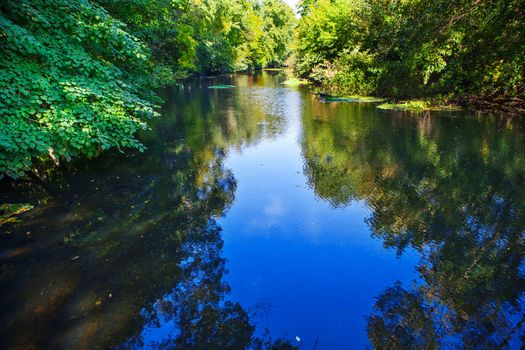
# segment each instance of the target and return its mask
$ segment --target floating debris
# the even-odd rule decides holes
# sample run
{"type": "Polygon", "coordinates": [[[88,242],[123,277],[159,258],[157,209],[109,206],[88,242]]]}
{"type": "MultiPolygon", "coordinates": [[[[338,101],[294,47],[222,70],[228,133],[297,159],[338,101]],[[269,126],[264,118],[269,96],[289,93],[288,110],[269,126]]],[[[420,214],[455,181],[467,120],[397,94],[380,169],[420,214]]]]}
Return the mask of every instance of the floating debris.
{"type": "Polygon", "coordinates": [[[33,208],[33,206],[29,204],[0,204],[0,226],[6,223],[17,222],[18,220],[16,216],[33,208]]]}
{"type": "Polygon", "coordinates": [[[461,110],[460,106],[449,104],[440,104],[438,103],[434,104],[430,102],[418,100],[412,100],[408,101],[404,101],[399,103],[384,103],[378,106],[379,109],[399,111],[408,112],[414,112],[437,111],[445,111],[452,112],[461,110]]]}

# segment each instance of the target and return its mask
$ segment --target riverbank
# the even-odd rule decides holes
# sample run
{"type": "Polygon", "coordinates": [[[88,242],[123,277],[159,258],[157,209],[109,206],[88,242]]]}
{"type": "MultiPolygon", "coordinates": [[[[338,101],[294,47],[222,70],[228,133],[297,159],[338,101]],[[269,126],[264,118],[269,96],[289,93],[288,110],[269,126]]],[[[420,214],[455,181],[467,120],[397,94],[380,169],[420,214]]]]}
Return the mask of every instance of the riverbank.
{"type": "MultiPolygon", "coordinates": [[[[344,88],[336,87],[336,88],[318,84],[313,90],[317,93],[327,102],[384,102],[378,105],[379,109],[409,112],[447,111],[451,112],[465,110],[469,110],[479,112],[506,114],[510,116],[521,115],[525,115],[525,95],[503,95],[505,94],[466,95],[446,98],[440,97],[431,97],[423,98],[417,97],[400,99],[388,95],[370,96],[336,94],[337,91],[344,91],[344,88]]],[[[315,82],[302,79],[310,84],[315,84],[315,82]]]]}
{"type": "Polygon", "coordinates": [[[472,97],[454,98],[449,100],[437,99],[421,99],[395,100],[389,103],[385,103],[378,106],[380,109],[412,112],[435,111],[460,111],[465,109],[480,112],[487,112],[502,114],[508,114],[509,116],[520,115],[525,115],[525,99],[520,97],[490,96],[470,96],[472,97]]]}
{"type": "Polygon", "coordinates": [[[478,111],[486,111],[510,114],[524,114],[525,65],[524,60],[525,37],[522,32],[525,25],[520,2],[501,2],[494,4],[479,1],[455,2],[438,1],[408,2],[374,0],[362,2],[347,0],[322,1],[304,3],[297,31],[296,70],[298,76],[321,84],[325,91],[337,95],[367,95],[383,97],[391,100],[391,105],[385,107],[400,110],[430,110],[452,105],[478,111]],[[425,103],[415,102],[414,98],[425,103]]]}

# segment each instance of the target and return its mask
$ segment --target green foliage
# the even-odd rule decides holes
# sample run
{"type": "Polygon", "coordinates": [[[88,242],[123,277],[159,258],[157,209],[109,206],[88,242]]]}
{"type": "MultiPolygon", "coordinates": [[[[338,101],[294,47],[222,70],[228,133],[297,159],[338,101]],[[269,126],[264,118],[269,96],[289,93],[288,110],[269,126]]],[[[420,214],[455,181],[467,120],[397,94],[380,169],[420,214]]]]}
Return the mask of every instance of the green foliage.
{"type": "Polygon", "coordinates": [[[210,73],[245,70],[257,68],[281,66],[290,54],[290,44],[293,38],[295,19],[292,9],[281,0],[265,0],[261,2],[252,2],[244,0],[209,0],[201,2],[196,0],[194,10],[191,14],[194,22],[193,27],[199,38],[197,49],[196,65],[200,71],[210,73]]]}
{"type": "Polygon", "coordinates": [[[462,1],[425,0],[415,1],[379,0],[330,0],[307,1],[300,2],[301,19],[297,30],[298,46],[297,72],[303,77],[307,77],[322,84],[329,92],[355,94],[371,93],[398,97],[451,96],[490,94],[494,93],[514,96],[522,94],[525,83],[525,38],[521,33],[525,21],[522,15],[524,4],[523,0],[486,2],[476,0],[462,1]]]}
{"type": "Polygon", "coordinates": [[[85,0],[72,2],[65,0],[28,1],[7,1],[1,6],[0,25],[0,87],[0,176],[20,177],[31,168],[35,159],[58,161],[80,155],[93,156],[106,149],[113,147],[130,147],[142,150],[143,146],[134,136],[137,130],[146,128],[145,121],[155,115],[151,102],[153,96],[149,91],[154,79],[143,79],[144,75],[154,76],[148,64],[149,54],[145,46],[132,36],[125,32],[123,24],[109,16],[104,9],[85,0]]]}
{"type": "Polygon", "coordinates": [[[176,76],[180,77],[192,73],[206,73],[210,74],[282,65],[290,53],[290,43],[293,38],[295,19],[292,9],[281,0],[266,0],[259,2],[239,0],[97,0],[116,17],[129,24],[129,30],[152,48],[156,62],[171,68],[176,76]]]}
{"type": "Polygon", "coordinates": [[[296,19],[292,9],[285,3],[279,0],[264,0],[259,7],[259,13],[263,20],[263,28],[265,36],[266,48],[266,65],[270,67],[277,67],[282,66],[291,53],[292,49],[291,43],[294,37],[294,28],[296,24],[296,19]]]}
{"type": "Polygon", "coordinates": [[[192,11],[191,2],[187,0],[95,0],[102,6],[114,17],[126,23],[128,31],[148,45],[151,49],[155,64],[164,66],[176,77],[184,77],[190,71],[195,70],[196,39],[193,26],[190,20],[192,11]]]}
{"type": "Polygon", "coordinates": [[[310,79],[328,87],[331,92],[339,95],[352,94],[364,95],[373,94],[376,90],[381,69],[374,67],[374,58],[371,54],[354,49],[352,52],[344,51],[342,55],[338,57],[332,62],[327,61],[315,66],[310,74],[310,79]]]}
{"type": "Polygon", "coordinates": [[[80,156],[92,157],[109,148],[134,148],[142,151],[144,147],[136,137],[137,132],[147,128],[146,121],[155,115],[155,103],[159,101],[153,92],[153,88],[192,73],[212,73],[282,65],[289,54],[295,20],[292,10],[281,0],[265,0],[260,3],[243,0],[83,0],[76,1],[60,0],[6,0],[0,6],[0,176],[19,177],[40,164],[54,163],[80,156]]]}

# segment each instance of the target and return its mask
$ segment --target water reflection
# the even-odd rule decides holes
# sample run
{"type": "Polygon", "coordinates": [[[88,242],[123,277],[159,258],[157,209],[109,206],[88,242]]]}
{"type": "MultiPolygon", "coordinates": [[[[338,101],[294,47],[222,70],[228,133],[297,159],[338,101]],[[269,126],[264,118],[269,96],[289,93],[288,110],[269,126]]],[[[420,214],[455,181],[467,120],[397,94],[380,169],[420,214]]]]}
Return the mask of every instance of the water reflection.
{"type": "Polygon", "coordinates": [[[63,349],[117,348],[180,349],[292,349],[289,340],[271,338],[291,332],[293,344],[329,349],[362,347],[366,332],[371,346],[379,349],[438,348],[519,348],[524,342],[525,144],[523,123],[487,116],[429,115],[418,118],[378,111],[372,105],[324,103],[299,88],[285,88],[279,84],[285,76],[262,75],[192,81],[182,88],[168,91],[162,116],[144,137],[149,150],[143,154],[108,154],[93,161],[73,163],[52,176],[46,184],[20,183],[14,188],[4,182],[0,188],[2,202],[31,202],[37,207],[24,215],[22,222],[3,226],[0,238],[0,347],[12,349],[42,348],[63,349]],[[252,310],[251,296],[279,306],[266,333],[256,326],[257,310],[252,310]],[[236,84],[235,90],[206,89],[212,83],[236,84]],[[415,277],[409,273],[415,261],[406,255],[418,256],[415,277]],[[226,267],[234,267],[226,278],[226,267]]]}
{"type": "Polygon", "coordinates": [[[400,256],[407,247],[415,248],[421,256],[417,269],[421,279],[412,286],[393,285],[378,296],[367,326],[370,341],[374,347],[391,349],[451,347],[466,348],[495,348],[518,347],[525,339],[520,337],[525,330],[524,303],[525,280],[524,269],[525,239],[525,144],[522,125],[486,115],[478,118],[429,115],[419,118],[381,113],[366,107],[322,105],[312,101],[305,105],[302,146],[306,161],[305,170],[317,195],[337,206],[344,206],[356,199],[363,199],[372,210],[368,223],[375,237],[382,240],[386,248],[395,248],[400,256]]]}
{"type": "Polygon", "coordinates": [[[6,201],[24,200],[41,204],[19,223],[4,227],[0,240],[0,297],[1,347],[12,349],[42,348],[65,349],[119,348],[236,349],[294,349],[285,339],[272,340],[270,334],[257,338],[249,314],[239,303],[224,300],[230,288],[223,280],[225,261],[222,255],[221,229],[216,222],[233,202],[236,184],[233,174],[222,165],[229,147],[255,143],[263,137],[272,137],[282,131],[283,123],[275,114],[251,103],[259,97],[257,88],[217,92],[201,87],[208,82],[197,81],[178,91],[168,92],[168,102],[162,117],[145,137],[149,150],[143,154],[110,154],[90,162],[77,162],[52,175],[47,184],[21,183],[14,189],[4,182],[1,198],[6,201]]]}

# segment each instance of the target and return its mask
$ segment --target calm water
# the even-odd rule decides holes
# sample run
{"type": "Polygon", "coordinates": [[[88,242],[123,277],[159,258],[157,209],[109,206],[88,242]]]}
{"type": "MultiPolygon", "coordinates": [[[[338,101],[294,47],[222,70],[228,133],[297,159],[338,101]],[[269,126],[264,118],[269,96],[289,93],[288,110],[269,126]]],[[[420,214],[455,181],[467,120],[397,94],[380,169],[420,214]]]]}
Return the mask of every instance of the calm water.
{"type": "Polygon", "coordinates": [[[267,73],[254,76],[244,75],[196,80],[167,92],[163,112],[143,138],[149,149],[144,154],[106,154],[95,160],[67,164],[43,185],[33,183],[3,184],[0,191],[1,202],[30,202],[36,207],[22,216],[22,222],[0,227],[0,348],[10,349],[290,349],[296,347],[303,349],[398,349],[421,348],[519,349],[525,341],[525,123],[486,115],[435,114],[416,117],[378,110],[373,104],[324,103],[304,88],[282,86],[283,73],[267,73]],[[234,84],[236,89],[207,89],[213,83],[234,84]]]}

